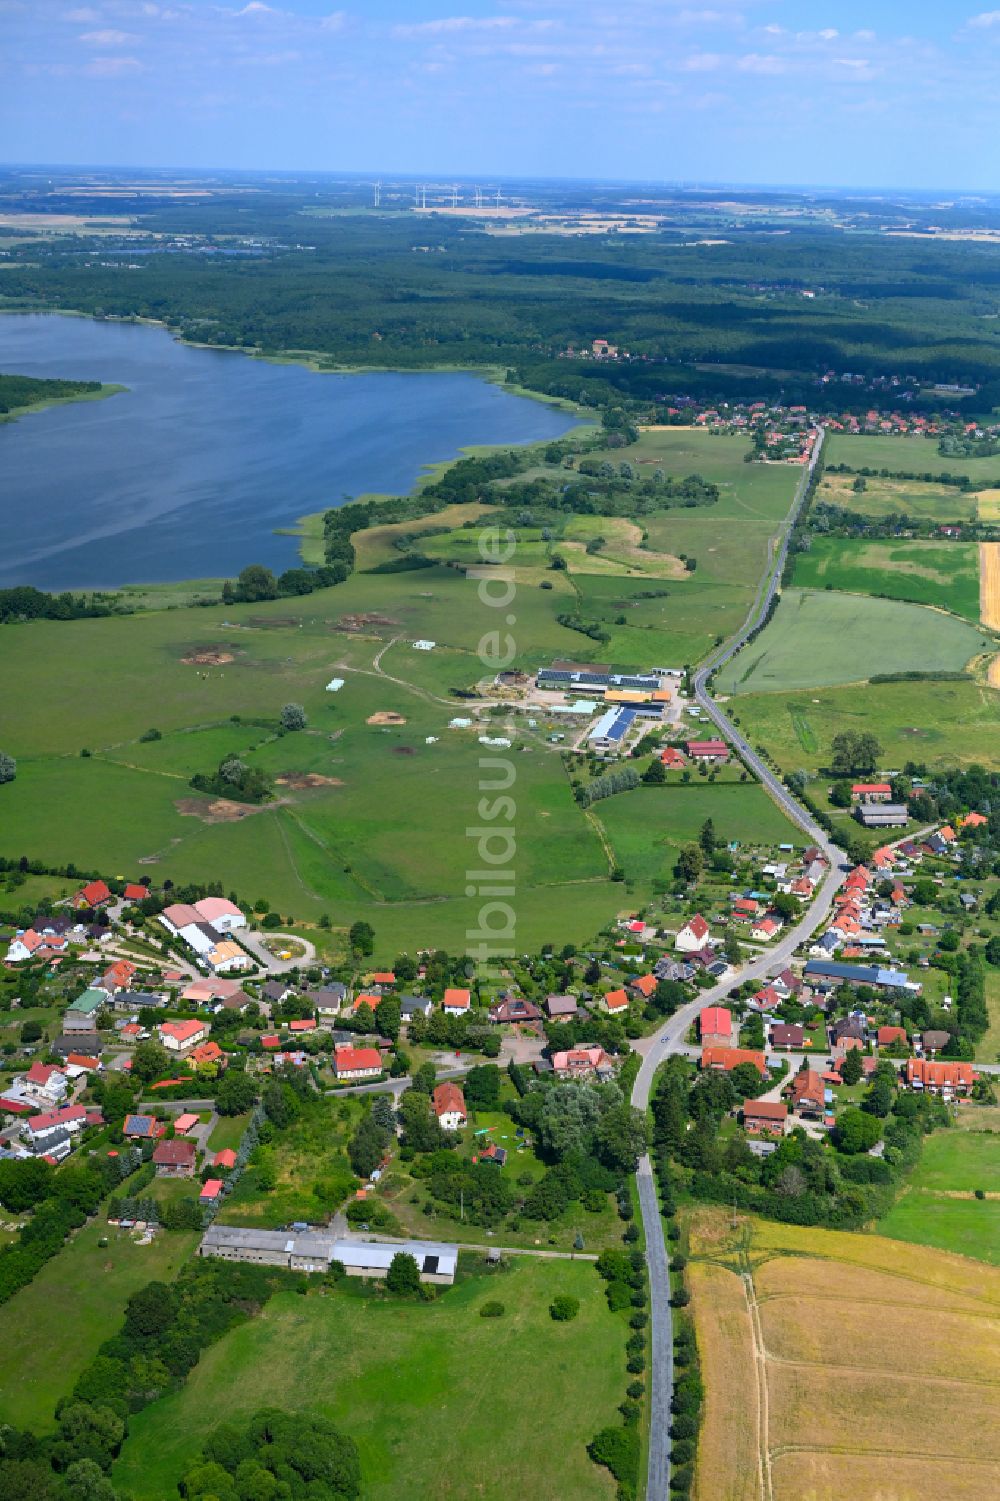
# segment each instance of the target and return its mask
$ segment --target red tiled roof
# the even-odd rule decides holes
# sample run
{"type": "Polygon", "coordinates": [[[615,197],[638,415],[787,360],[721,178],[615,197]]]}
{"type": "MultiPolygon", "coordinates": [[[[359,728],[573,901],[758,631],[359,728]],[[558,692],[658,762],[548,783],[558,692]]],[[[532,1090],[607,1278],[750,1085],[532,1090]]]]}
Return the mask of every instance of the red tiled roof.
{"type": "Polygon", "coordinates": [[[196,1148],[194,1142],[186,1139],[175,1139],[159,1142],[153,1151],[152,1160],[155,1165],[176,1166],[193,1165],[196,1159],[196,1148]]]}
{"type": "Polygon", "coordinates": [[[701,914],[694,914],[684,926],[681,931],[688,931],[696,940],[701,940],[708,936],[710,931],[708,923],[701,914]]]}
{"type": "Polygon", "coordinates": [[[447,988],[443,996],[443,1007],[454,1009],[469,1009],[471,1005],[471,994],[468,989],[458,988],[447,988]]]}
{"type": "Polygon", "coordinates": [[[217,1062],[223,1058],[223,1051],[217,1042],[210,1040],[194,1048],[187,1061],[196,1065],[217,1062]]]}
{"type": "Polygon", "coordinates": [[[111,898],[111,890],[103,880],[96,880],[85,885],[77,895],[91,907],[107,901],[111,898]]]}
{"type": "Polygon", "coordinates": [[[898,1026],[879,1026],[877,1033],[877,1042],[879,1046],[886,1046],[898,1041],[905,1044],[908,1040],[905,1028],[898,1026]]]}
{"type": "Polygon", "coordinates": [[[162,1023],[160,1029],[161,1035],[166,1035],[181,1043],[182,1043],[205,1031],[204,1023],[194,1019],[183,1021],[162,1023]]]}
{"type": "Polygon", "coordinates": [[[213,1166],[217,1168],[232,1169],[235,1165],[237,1160],[235,1150],[228,1149],[223,1149],[216,1153],[213,1162],[213,1166]]]}
{"type": "Polygon", "coordinates": [[[615,1011],[627,1008],[628,1004],[628,998],[624,989],[617,989],[606,994],[604,998],[605,1003],[609,1011],[615,1011]]]}
{"type": "Polygon", "coordinates": [[[138,883],[126,883],[124,890],[124,899],[135,902],[144,900],[149,894],[148,888],[138,883]]]}
{"type": "Polygon", "coordinates": [[[699,1031],[701,1036],[732,1036],[732,1015],[725,1007],[707,1007],[701,1011],[699,1021],[699,1031]]]}
{"type": "Polygon", "coordinates": [[[965,1062],[941,1060],[911,1059],[907,1060],[907,1083],[921,1082],[926,1087],[960,1087],[971,1088],[975,1079],[975,1075],[972,1064],[965,1062]]]}
{"type": "Polygon", "coordinates": [[[382,1058],[377,1048],[357,1048],[348,1046],[335,1049],[335,1070],[337,1074],[375,1069],[382,1071],[382,1058]]]}
{"type": "Polygon", "coordinates": [[[788,1114],[788,1108],[786,1103],[777,1101],[753,1100],[745,1100],[743,1107],[743,1114],[745,1119],[759,1119],[779,1121],[784,1121],[788,1114]]]}
{"type": "Polygon", "coordinates": [[[222,1180],[216,1179],[208,1179],[203,1183],[199,1197],[200,1200],[213,1200],[217,1198],[221,1192],[223,1185],[222,1180]]]}
{"type": "Polygon", "coordinates": [[[463,1116],[467,1115],[463,1091],[457,1084],[446,1081],[436,1086],[433,1092],[432,1099],[434,1111],[439,1117],[447,1113],[458,1112],[463,1116]]]}
{"type": "Polygon", "coordinates": [[[655,974],[649,973],[635,978],[629,982],[630,988],[637,990],[644,998],[649,999],[656,990],[657,982],[655,974]]]}
{"type": "Polygon", "coordinates": [[[728,1072],[740,1064],[747,1063],[753,1064],[763,1076],[766,1072],[766,1059],[763,1051],[746,1049],[710,1046],[702,1049],[701,1060],[701,1068],[721,1068],[728,1072]]]}
{"type": "Polygon", "coordinates": [[[73,1105],[56,1110],[38,1114],[29,1118],[28,1127],[34,1134],[57,1126],[79,1121],[86,1121],[87,1112],[83,1106],[73,1105]]]}

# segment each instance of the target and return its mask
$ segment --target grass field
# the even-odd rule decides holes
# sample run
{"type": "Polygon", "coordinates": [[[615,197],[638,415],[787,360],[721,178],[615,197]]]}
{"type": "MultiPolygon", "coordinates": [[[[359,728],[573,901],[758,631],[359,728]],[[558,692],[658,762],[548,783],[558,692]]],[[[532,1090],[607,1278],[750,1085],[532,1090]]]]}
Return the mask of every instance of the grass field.
{"type": "Polygon", "coordinates": [[[1000,1380],[1000,1272],[957,1256],[870,1235],[814,1230],[740,1218],[735,1229],[722,1209],[698,1209],[691,1215],[689,1276],[707,1397],[698,1453],[697,1501],[725,1497],[737,1501],[837,1501],[863,1494],[899,1501],[924,1501],[927,1495],[983,1501],[995,1494],[1000,1454],[1000,1429],[996,1421],[1000,1380]]]}
{"type": "Polygon", "coordinates": [[[866,516],[908,515],[916,521],[932,521],[940,524],[973,522],[977,516],[983,517],[984,500],[948,485],[874,477],[867,478],[865,491],[859,494],[852,490],[853,476],[836,474],[827,470],[819,484],[817,499],[866,516]]]}
{"type": "Polygon", "coordinates": [[[614,1482],[587,1457],[585,1445],[597,1429],[616,1420],[624,1384],[625,1316],[609,1314],[592,1264],[522,1260],[500,1276],[471,1276],[428,1306],[346,1294],[275,1297],[260,1317],[230,1334],[205,1354],[182,1390],[132,1419],[129,1438],[114,1472],[115,1485],[143,1501],[163,1501],[212,1428],[267,1404],[319,1410],[352,1435],[360,1448],[366,1501],[467,1501],[505,1501],[512,1495],[610,1501],[614,1482]],[[556,1293],[577,1295],[583,1305],[576,1321],[553,1323],[547,1307],[556,1293]],[[489,1297],[503,1300],[507,1311],[502,1319],[482,1320],[478,1309],[489,1297]],[[544,1396],[545,1421],[525,1405],[529,1389],[544,1396]]]}
{"type": "Polygon", "coordinates": [[[31,1283],[0,1307],[0,1342],[8,1354],[8,1370],[0,1386],[0,1421],[19,1427],[50,1428],[56,1402],[71,1391],[76,1380],[105,1340],[119,1329],[128,1297],[152,1279],[170,1281],[199,1238],[192,1232],[163,1232],[148,1246],[137,1246],[128,1232],[118,1232],[99,1219],[80,1230],[59,1254],[46,1264],[31,1283]],[[102,1249],[97,1242],[108,1235],[110,1244],[102,1249]]]}
{"type": "MultiPolygon", "coordinates": [[[[359,1101],[325,1097],[274,1139],[272,1161],[276,1170],[276,1187],[265,1192],[261,1189],[256,1167],[249,1167],[219,1213],[219,1223],[276,1229],[298,1220],[314,1223],[337,1210],[356,1183],[346,1152],[346,1144],[364,1105],[359,1101]]],[[[221,1149],[216,1140],[218,1127],[212,1138],[212,1151],[221,1149]]],[[[231,1140],[220,1145],[235,1145],[231,1140]]]]}
{"type": "Polygon", "coordinates": [[[980,582],[979,551],[975,543],[914,541],[887,541],[832,537],[815,537],[808,552],[797,555],[793,582],[800,588],[827,588],[901,599],[945,609],[976,623],[980,618],[980,582]]]}
{"type": "Polygon", "coordinates": [[[930,768],[978,763],[993,767],[1000,767],[1000,691],[971,681],[911,682],[866,685],[861,692],[855,687],[827,687],[790,693],[757,693],[740,696],[733,708],[737,721],[752,743],[765,745],[783,770],[802,768],[813,771],[831,764],[833,737],[844,728],[875,732],[883,749],[884,765],[901,768],[908,759],[926,763],[930,768]]]}
{"type": "Polygon", "coordinates": [[[990,1021],[988,1029],[977,1045],[976,1055],[977,1061],[990,1062],[1000,1061],[1000,973],[988,968],[986,976],[986,995],[990,1021]]]}
{"type": "Polygon", "coordinates": [[[997,1132],[998,1113],[970,1105],[961,1110],[958,1124],[949,1131],[934,1133],[924,1144],[920,1162],[909,1177],[905,1188],[879,1226],[881,1233],[902,1240],[953,1251],[1000,1265],[1000,1136],[997,1132]],[[973,1196],[977,1188],[993,1196],[981,1201],[973,1196]]]}
{"type": "Polygon", "coordinates": [[[863,435],[829,434],[824,449],[824,459],[827,465],[845,463],[854,468],[871,468],[933,476],[945,473],[968,476],[980,487],[986,488],[1000,486],[1000,454],[992,458],[974,459],[941,456],[937,451],[937,441],[916,436],[884,437],[863,435]]]}
{"type": "Polygon", "coordinates": [[[990,649],[992,643],[967,623],[918,605],[838,592],[785,589],[774,616],[764,631],[717,674],[717,690],[725,695],[824,686],[865,680],[875,674],[908,671],[949,671],[962,669],[975,655],[990,649]]]}

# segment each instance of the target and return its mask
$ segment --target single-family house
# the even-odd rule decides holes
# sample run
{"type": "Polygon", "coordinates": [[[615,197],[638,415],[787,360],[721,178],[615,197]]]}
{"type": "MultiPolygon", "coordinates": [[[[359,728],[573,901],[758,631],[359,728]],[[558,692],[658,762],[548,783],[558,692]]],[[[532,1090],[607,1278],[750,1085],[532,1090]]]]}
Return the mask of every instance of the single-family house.
{"type": "Polygon", "coordinates": [[[151,1115],[145,1114],[130,1114],[125,1117],[122,1128],[123,1134],[127,1140],[139,1141],[144,1140],[156,1140],[166,1132],[166,1122],[162,1121],[151,1115]]]}
{"type": "Polygon", "coordinates": [[[377,1078],[383,1073],[383,1061],[377,1047],[336,1047],[334,1055],[334,1071],[338,1081],[352,1081],[377,1078]]]}
{"type": "Polygon", "coordinates": [[[817,1116],[823,1113],[825,1100],[823,1082],[819,1073],[804,1066],[793,1078],[788,1088],[791,1096],[792,1108],[801,1114],[809,1116],[817,1116]]]}
{"type": "Polygon", "coordinates": [[[452,1131],[461,1129],[467,1123],[467,1113],[463,1091],[456,1082],[444,1081],[436,1086],[432,1095],[432,1107],[443,1130],[452,1131]]]}
{"type": "Polygon", "coordinates": [[[191,1049],[187,1061],[196,1068],[201,1066],[216,1065],[221,1069],[226,1068],[228,1061],[226,1055],[218,1043],[211,1039],[191,1049]]]}
{"type": "Polygon", "coordinates": [[[908,1036],[905,1028],[901,1026],[885,1025],[878,1028],[876,1036],[877,1044],[879,1048],[901,1045],[905,1047],[908,1043],[908,1036]]]}
{"type": "Polygon", "coordinates": [[[176,1138],[158,1142],[151,1156],[158,1177],[173,1178],[190,1178],[194,1176],[196,1164],[196,1145],[192,1140],[185,1138],[176,1138]]]}
{"type": "Polygon", "coordinates": [[[129,989],[137,972],[137,966],[132,962],[126,959],[117,959],[104,972],[99,982],[100,987],[104,989],[109,996],[113,996],[117,991],[129,989]]]}
{"type": "Polygon", "coordinates": [[[572,994],[558,995],[547,995],[544,1008],[550,1020],[572,1020],[577,1016],[579,1007],[576,997],[572,994]]]}
{"type": "Polygon", "coordinates": [[[631,979],[626,987],[633,999],[649,1001],[654,994],[658,983],[656,977],[652,972],[631,979]]]}
{"type": "Polygon", "coordinates": [[[86,884],[72,899],[71,904],[76,910],[85,910],[101,908],[112,900],[112,892],[106,883],[99,879],[86,884]]]}
{"type": "Polygon", "coordinates": [[[743,1125],[748,1137],[771,1139],[784,1137],[788,1118],[788,1105],[782,1101],[745,1100],[742,1109],[743,1125]]]}
{"type": "Polygon", "coordinates": [[[236,1152],[233,1149],[228,1148],[219,1150],[215,1155],[213,1161],[213,1168],[224,1171],[230,1171],[236,1166],[237,1158],[236,1152]]]}
{"type": "Polygon", "coordinates": [[[447,988],[444,993],[442,1003],[444,1014],[454,1016],[463,1016],[468,1014],[471,1008],[471,993],[468,989],[460,988],[447,988]]]}
{"type": "Polygon", "coordinates": [[[944,1049],[950,1040],[950,1033],[944,1030],[936,1029],[928,1029],[923,1032],[921,1039],[921,1046],[924,1053],[937,1053],[944,1049]]]}
{"type": "Polygon", "coordinates": [[[321,988],[309,994],[309,998],[313,1005],[317,1016],[321,1022],[332,1020],[338,1016],[344,1004],[347,995],[346,986],[341,982],[331,982],[321,988]]]}
{"type": "Polygon", "coordinates": [[[543,1013],[531,1002],[519,997],[507,996],[491,1005],[488,1013],[490,1022],[499,1024],[504,1023],[527,1023],[540,1021],[543,1013]]]}
{"type": "Polygon", "coordinates": [[[403,995],[400,999],[400,1007],[401,1019],[408,1022],[416,1015],[421,1014],[426,1017],[430,1015],[432,1008],[432,1000],[428,997],[409,995],[403,995]]]}
{"type": "Polygon", "coordinates": [[[199,1004],[208,1004],[214,1001],[224,1002],[235,995],[242,994],[239,982],[214,976],[198,978],[186,986],[181,993],[181,999],[199,1004]]]}
{"type": "Polygon", "coordinates": [[[751,1064],[758,1069],[763,1078],[767,1073],[766,1057],[764,1051],[731,1047],[703,1047],[700,1062],[701,1069],[729,1072],[741,1064],[751,1064]]]}
{"type": "Polygon", "coordinates": [[[731,1047],[733,1035],[732,1018],[731,1012],[723,1007],[706,1007],[701,1012],[699,1018],[699,1037],[703,1047],[720,1048],[725,1049],[731,1047]]]}
{"type": "Polygon", "coordinates": [[[675,949],[683,953],[690,953],[699,952],[710,944],[710,929],[708,923],[701,914],[694,914],[676,934],[674,942],[675,949]]]}
{"type": "Polygon", "coordinates": [[[771,987],[775,990],[782,999],[787,999],[793,996],[797,996],[803,989],[803,983],[789,968],[785,968],[769,982],[771,987]]]}
{"type": "Polygon", "coordinates": [[[778,919],[767,916],[754,922],[751,927],[750,934],[751,939],[757,942],[769,942],[780,930],[782,925],[778,919]]]}
{"type": "Polygon", "coordinates": [[[558,1051],[552,1055],[552,1066],[554,1074],[560,1078],[611,1077],[613,1070],[612,1060],[602,1047],[594,1045],[576,1047],[558,1051]]]}
{"type": "Polygon", "coordinates": [[[208,1029],[205,1023],[197,1019],[180,1021],[170,1021],[162,1024],[157,1028],[160,1042],[168,1051],[179,1054],[185,1054],[195,1047],[206,1041],[208,1036],[208,1029]]]}
{"type": "Polygon", "coordinates": [[[667,770],[683,770],[687,763],[684,754],[676,747],[668,746],[660,753],[660,759],[667,770]]]}
{"type": "Polygon", "coordinates": [[[210,924],[217,933],[227,933],[247,926],[247,917],[234,903],[224,898],[214,897],[206,897],[192,904],[201,919],[210,924]]]}
{"type": "Polygon", "coordinates": [[[57,1066],[35,1061],[18,1081],[20,1094],[41,1109],[50,1109],[59,1105],[67,1093],[67,1074],[57,1066]]]}
{"type": "Polygon", "coordinates": [[[772,1048],[783,1050],[801,1050],[805,1045],[805,1028],[800,1024],[774,1023],[770,1031],[770,1040],[772,1048]]]}
{"type": "Polygon", "coordinates": [[[123,900],[128,903],[138,903],[146,900],[149,896],[149,888],[145,884],[134,882],[129,882],[125,884],[123,894],[123,900]]]}
{"type": "MultiPolygon", "coordinates": [[[[51,1151],[57,1137],[67,1136],[71,1139],[87,1125],[87,1110],[81,1105],[69,1105],[53,1110],[36,1114],[28,1117],[21,1128],[22,1134],[32,1154],[41,1155],[51,1151]]],[[[71,1148],[56,1155],[65,1156],[71,1148]]]]}
{"type": "Polygon", "coordinates": [[[769,1013],[777,1009],[783,999],[772,985],[765,985],[747,1001],[748,1008],[763,1014],[769,1013]]]}
{"type": "Polygon", "coordinates": [[[603,1004],[609,1015],[623,1015],[628,1011],[629,999],[627,992],[620,988],[604,994],[603,1004]]]}

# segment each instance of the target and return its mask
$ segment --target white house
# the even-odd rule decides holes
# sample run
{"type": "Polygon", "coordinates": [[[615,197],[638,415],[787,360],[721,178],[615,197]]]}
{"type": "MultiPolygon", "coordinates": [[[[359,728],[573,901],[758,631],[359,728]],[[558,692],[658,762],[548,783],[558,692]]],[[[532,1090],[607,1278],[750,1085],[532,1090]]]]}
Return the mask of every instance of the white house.
{"type": "Polygon", "coordinates": [[[247,918],[238,906],[225,898],[207,897],[195,903],[194,907],[202,920],[208,923],[219,933],[227,933],[247,926],[247,918]]]}
{"type": "Polygon", "coordinates": [[[204,1022],[195,1019],[176,1022],[165,1022],[158,1027],[159,1040],[168,1051],[179,1054],[188,1052],[192,1048],[204,1042],[208,1036],[208,1028],[204,1022]]]}
{"type": "Polygon", "coordinates": [[[57,1066],[35,1062],[18,1081],[21,1097],[35,1104],[41,1109],[50,1109],[59,1105],[65,1097],[67,1090],[67,1075],[57,1066]]]}
{"type": "Polygon", "coordinates": [[[443,996],[443,1010],[446,1015],[455,1016],[467,1015],[471,1007],[471,994],[468,989],[458,988],[447,988],[443,996]]]}
{"type": "Polygon", "coordinates": [[[453,1131],[461,1129],[466,1124],[467,1114],[463,1092],[457,1084],[446,1081],[438,1085],[433,1092],[432,1101],[433,1108],[443,1130],[453,1131]]]}
{"type": "Polygon", "coordinates": [[[674,946],[679,952],[697,952],[703,949],[710,941],[710,932],[709,925],[701,914],[694,914],[676,935],[674,946]]]}

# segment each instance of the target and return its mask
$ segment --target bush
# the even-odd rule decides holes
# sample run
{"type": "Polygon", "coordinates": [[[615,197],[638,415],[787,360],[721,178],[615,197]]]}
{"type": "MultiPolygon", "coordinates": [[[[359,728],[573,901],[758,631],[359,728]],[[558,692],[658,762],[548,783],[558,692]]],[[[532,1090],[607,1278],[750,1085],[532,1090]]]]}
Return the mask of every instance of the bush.
{"type": "Polygon", "coordinates": [[[631,1303],[631,1293],[626,1283],[618,1281],[614,1281],[607,1284],[606,1293],[609,1310],[613,1312],[621,1311],[629,1307],[631,1303]]]}
{"type": "Polygon", "coordinates": [[[505,1306],[500,1300],[489,1300],[480,1307],[480,1316],[484,1318],[498,1318],[503,1316],[505,1312],[505,1306]]]}
{"type": "Polygon", "coordinates": [[[577,1298],[567,1295],[559,1295],[553,1301],[549,1309],[552,1320],[560,1322],[567,1322],[573,1319],[578,1315],[580,1308],[580,1303],[577,1298]]]}
{"type": "Polygon", "coordinates": [[[631,1374],[642,1374],[645,1370],[646,1363],[643,1355],[636,1354],[629,1357],[626,1366],[626,1370],[631,1374]]]}
{"type": "Polygon", "coordinates": [[[620,1484],[634,1489],[638,1481],[640,1445],[638,1433],[634,1424],[622,1427],[608,1427],[598,1432],[588,1446],[588,1452],[595,1463],[605,1466],[620,1484]]]}

